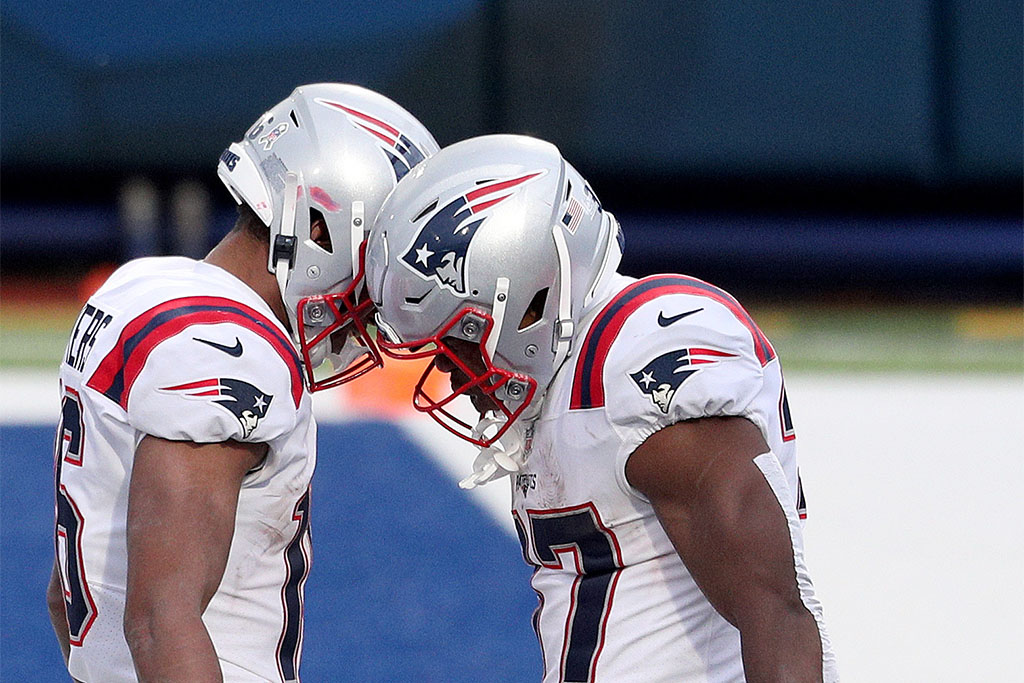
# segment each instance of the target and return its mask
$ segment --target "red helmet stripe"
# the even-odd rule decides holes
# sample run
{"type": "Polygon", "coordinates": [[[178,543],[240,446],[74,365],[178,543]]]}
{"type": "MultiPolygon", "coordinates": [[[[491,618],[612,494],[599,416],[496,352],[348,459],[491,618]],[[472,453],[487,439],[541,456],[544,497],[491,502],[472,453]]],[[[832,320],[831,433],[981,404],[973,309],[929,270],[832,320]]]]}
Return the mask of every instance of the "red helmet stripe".
{"type": "Polygon", "coordinates": [[[516,186],[541,174],[539,171],[527,175],[496,183],[473,190],[465,195],[467,202],[471,202],[480,197],[495,192],[516,186]]]}
{"type": "Polygon", "coordinates": [[[318,100],[325,104],[340,109],[356,117],[372,123],[386,130],[391,133],[396,137],[400,134],[398,130],[385,122],[367,114],[341,104],[327,100],[318,100]]]}

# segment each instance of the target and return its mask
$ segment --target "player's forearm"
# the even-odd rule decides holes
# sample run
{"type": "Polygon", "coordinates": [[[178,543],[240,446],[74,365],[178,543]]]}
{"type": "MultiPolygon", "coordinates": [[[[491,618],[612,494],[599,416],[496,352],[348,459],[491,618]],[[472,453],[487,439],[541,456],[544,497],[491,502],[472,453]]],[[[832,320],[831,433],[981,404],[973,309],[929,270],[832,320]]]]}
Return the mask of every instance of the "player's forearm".
{"type": "Polygon", "coordinates": [[[177,618],[145,615],[125,619],[125,636],[132,655],[139,681],[143,683],[147,681],[174,682],[219,682],[223,680],[220,667],[213,644],[199,615],[177,618]]]}
{"type": "Polygon", "coordinates": [[[740,622],[742,656],[746,680],[750,682],[775,682],[798,683],[822,681],[822,650],[819,630],[813,616],[802,605],[777,605],[753,618],[740,622]]]}
{"type": "Polygon", "coordinates": [[[66,616],[66,606],[64,601],[63,592],[55,565],[47,590],[47,603],[50,620],[62,652],[63,658],[66,666],[70,653],[70,641],[66,616]]]}
{"type": "Polygon", "coordinates": [[[68,663],[70,652],[70,643],[66,620],[63,608],[55,610],[51,601],[49,608],[49,612],[51,623],[62,653],[65,665],[68,663]]]}

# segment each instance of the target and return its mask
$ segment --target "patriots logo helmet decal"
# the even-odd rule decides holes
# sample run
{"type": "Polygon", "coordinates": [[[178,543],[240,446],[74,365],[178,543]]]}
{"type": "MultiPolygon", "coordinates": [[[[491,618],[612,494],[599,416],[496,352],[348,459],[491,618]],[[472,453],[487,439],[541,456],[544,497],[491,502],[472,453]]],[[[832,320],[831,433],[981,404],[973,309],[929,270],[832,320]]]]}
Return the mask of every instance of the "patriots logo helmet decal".
{"type": "Polygon", "coordinates": [[[685,381],[705,367],[728,358],[736,358],[736,354],[705,348],[684,348],[660,355],[648,363],[639,371],[630,373],[630,377],[641,392],[649,398],[664,414],[668,414],[669,406],[677,390],[685,381]]]}
{"type": "Polygon", "coordinates": [[[472,239],[487,216],[480,214],[515,194],[515,188],[532,179],[542,175],[545,171],[537,171],[509,179],[488,181],[458,197],[438,210],[429,218],[401,258],[402,262],[425,279],[434,279],[442,286],[461,296],[466,294],[465,270],[467,253],[472,239]]]}
{"type": "Polygon", "coordinates": [[[391,163],[396,177],[396,182],[408,173],[410,169],[425,159],[425,154],[403,133],[392,125],[378,118],[349,106],[323,98],[316,98],[317,102],[325,106],[339,109],[347,115],[352,124],[377,138],[381,145],[382,150],[391,163]]]}
{"type": "Polygon", "coordinates": [[[231,378],[211,378],[174,386],[160,388],[159,391],[180,393],[189,398],[212,401],[231,412],[239,421],[243,429],[243,438],[249,437],[261,421],[265,417],[273,396],[244,381],[231,378]]]}

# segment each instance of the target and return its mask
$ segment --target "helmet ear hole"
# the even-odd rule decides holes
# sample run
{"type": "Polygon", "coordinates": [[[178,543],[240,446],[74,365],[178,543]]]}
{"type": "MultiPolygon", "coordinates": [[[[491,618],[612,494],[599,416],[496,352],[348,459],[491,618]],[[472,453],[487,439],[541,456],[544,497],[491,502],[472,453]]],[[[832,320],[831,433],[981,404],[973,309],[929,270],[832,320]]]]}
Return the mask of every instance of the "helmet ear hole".
{"type": "Polygon", "coordinates": [[[542,319],[547,297],[550,289],[546,287],[537,291],[526,309],[518,327],[519,331],[525,330],[542,319]]]}
{"type": "Polygon", "coordinates": [[[326,252],[333,254],[333,246],[330,233],[326,220],[320,211],[310,208],[310,236],[311,240],[326,252]]]}

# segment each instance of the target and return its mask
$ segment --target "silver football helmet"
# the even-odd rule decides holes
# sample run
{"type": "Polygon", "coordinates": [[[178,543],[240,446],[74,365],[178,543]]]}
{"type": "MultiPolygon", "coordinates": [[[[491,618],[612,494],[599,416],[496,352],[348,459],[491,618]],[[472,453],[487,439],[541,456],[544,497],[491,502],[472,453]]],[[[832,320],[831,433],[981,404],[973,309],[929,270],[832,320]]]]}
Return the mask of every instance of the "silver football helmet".
{"type": "Polygon", "coordinates": [[[325,83],[301,86],[258,119],[240,142],[232,143],[220,156],[217,174],[238,203],[246,203],[271,230],[267,269],[276,275],[294,339],[300,348],[312,392],[356,378],[381,364],[381,357],[365,327],[371,303],[363,293],[360,251],[373,220],[386,196],[412,167],[439,150],[434,138],[416,118],[385,96],[354,85],[325,83]],[[315,224],[325,226],[328,234],[317,243],[310,232],[315,224]]]}
{"type": "Polygon", "coordinates": [[[378,342],[387,355],[433,358],[415,390],[413,405],[456,434],[484,448],[491,446],[519,419],[520,424],[537,416],[548,385],[571,351],[579,322],[601,284],[613,274],[621,257],[618,222],[603,208],[590,186],[550,143],[519,135],[489,135],[456,143],[424,162],[401,181],[384,205],[367,242],[366,261],[367,290],[377,307],[378,342]],[[472,398],[482,419],[475,429],[450,411],[451,400],[464,393],[472,398]],[[452,393],[442,397],[427,395],[428,376],[439,369],[451,373],[452,393]]]}

